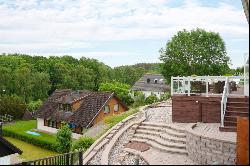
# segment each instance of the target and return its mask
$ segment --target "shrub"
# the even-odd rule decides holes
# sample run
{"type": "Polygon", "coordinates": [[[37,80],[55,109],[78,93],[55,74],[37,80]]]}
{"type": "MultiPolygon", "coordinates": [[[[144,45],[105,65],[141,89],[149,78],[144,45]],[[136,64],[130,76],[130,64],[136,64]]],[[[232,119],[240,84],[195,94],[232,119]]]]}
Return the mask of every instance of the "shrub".
{"type": "Polygon", "coordinates": [[[71,150],[73,151],[77,150],[78,151],[83,151],[81,150],[86,151],[94,142],[96,140],[90,137],[84,137],[80,138],[80,139],[73,142],[72,145],[71,150]]]}
{"type": "Polygon", "coordinates": [[[141,92],[136,92],[135,94],[133,107],[139,107],[140,106],[145,105],[145,95],[141,92]]]}
{"type": "Polygon", "coordinates": [[[71,148],[72,140],[71,135],[72,137],[72,132],[70,128],[66,124],[64,125],[57,131],[56,138],[57,142],[58,152],[63,153],[67,153],[69,152],[71,148]]]}
{"type": "Polygon", "coordinates": [[[162,95],[161,96],[160,101],[164,101],[168,100],[171,96],[172,95],[168,92],[167,92],[162,95]]]}
{"type": "Polygon", "coordinates": [[[156,95],[152,95],[148,96],[145,100],[146,105],[147,104],[151,104],[154,103],[158,101],[158,97],[157,99],[156,95]]]}
{"type": "Polygon", "coordinates": [[[58,152],[57,150],[57,146],[56,142],[48,140],[41,139],[40,137],[33,138],[35,137],[31,135],[26,135],[25,133],[21,134],[22,133],[17,133],[13,131],[7,129],[3,129],[3,135],[9,137],[10,137],[26,142],[42,148],[56,152],[58,152]]]}

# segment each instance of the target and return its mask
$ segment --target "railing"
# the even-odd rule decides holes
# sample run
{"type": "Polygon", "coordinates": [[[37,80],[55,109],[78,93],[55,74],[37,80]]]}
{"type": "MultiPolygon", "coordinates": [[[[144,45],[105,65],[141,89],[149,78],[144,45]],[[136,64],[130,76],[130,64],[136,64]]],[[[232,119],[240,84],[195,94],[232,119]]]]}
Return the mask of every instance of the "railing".
{"type": "MultiPolygon", "coordinates": [[[[186,77],[171,77],[171,96],[180,94],[189,96],[195,94],[201,94],[206,96],[207,97],[213,95],[222,95],[223,91],[223,87],[226,80],[228,77],[229,83],[231,83],[236,80],[240,81],[239,86],[241,87],[238,89],[243,89],[245,84],[244,80],[244,76],[190,76],[186,77]],[[200,86],[201,89],[195,89],[195,84],[200,86]],[[218,92],[215,91],[218,90],[218,92]]],[[[231,93],[231,86],[229,91],[230,95],[244,95],[244,92],[239,90],[238,90],[236,94],[235,92],[231,93]]]]}
{"type": "Polygon", "coordinates": [[[221,105],[221,127],[224,127],[224,118],[226,110],[227,98],[229,94],[229,80],[227,77],[226,79],[223,92],[222,96],[221,105]]]}
{"type": "Polygon", "coordinates": [[[68,153],[56,156],[40,159],[35,160],[31,161],[24,162],[16,164],[17,165],[83,165],[83,152],[81,151],[79,152],[68,153]]]}

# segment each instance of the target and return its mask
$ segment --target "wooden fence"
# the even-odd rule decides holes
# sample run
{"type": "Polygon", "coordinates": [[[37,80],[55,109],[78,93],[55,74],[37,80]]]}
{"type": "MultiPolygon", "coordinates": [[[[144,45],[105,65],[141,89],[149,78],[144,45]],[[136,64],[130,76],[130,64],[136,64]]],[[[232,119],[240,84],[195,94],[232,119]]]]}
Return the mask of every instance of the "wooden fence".
{"type": "Polygon", "coordinates": [[[56,156],[40,159],[35,160],[31,161],[24,162],[16,164],[17,165],[83,165],[83,153],[81,150],[80,152],[76,152],[63,154],[56,156]]]}

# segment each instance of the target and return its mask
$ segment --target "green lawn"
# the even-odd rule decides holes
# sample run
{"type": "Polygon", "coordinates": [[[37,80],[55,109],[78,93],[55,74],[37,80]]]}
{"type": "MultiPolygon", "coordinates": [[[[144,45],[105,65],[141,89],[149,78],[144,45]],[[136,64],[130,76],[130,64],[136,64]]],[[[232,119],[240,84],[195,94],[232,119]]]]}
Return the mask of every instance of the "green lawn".
{"type": "Polygon", "coordinates": [[[56,136],[53,134],[49,134],[41,132],[39,132],[35,131],[36,132],[42,135],[38,136],[36,136],[29,134],[25,133],[28,131],[34,131],[37,127],[37,125],[36,120],[31,120],[29,121],[15,121],[14,123],[3,126],[3,129],[6,130],[11,131],[18,134],[24,135],[38,139],[43,140],[45,140],[54,143],[56,142],[56,136]]]}
{"type": "Polygon", "coordinates": [[[13,138],[7,137],[5,137],[7,140],[23,151],[23,155],[22,153],[21,158],[22,158],[27,161],[33,160],[41,158],[45,158],[46,157],[58,155],[59,154],[48,150],[46,150],[41,148],[30,144],[13,138]]]}
{"type": "Polygon", "coordinates": [[[49,134],[41,132],[36,132],[40,134],[41,135],[37,136],[26,133],[28,131],[35,131],[34,129],[36,129],[36,120],[32,120],[28,121],[17,121],[10,124],[6,125],[3,126],[3,134],[4,136],[14,138],[31,144],[48,150],[57,151],[57,147],[56,136],[55,134],[49,134]]]}

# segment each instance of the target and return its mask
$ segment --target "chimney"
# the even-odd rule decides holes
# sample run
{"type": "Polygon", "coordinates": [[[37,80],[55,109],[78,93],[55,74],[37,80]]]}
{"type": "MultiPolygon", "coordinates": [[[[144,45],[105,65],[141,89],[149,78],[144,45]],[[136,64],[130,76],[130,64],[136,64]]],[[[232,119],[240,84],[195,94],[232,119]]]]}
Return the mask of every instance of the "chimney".
{"type": "Polygon", "coordinates": [[[2,132],[2,127],[3,123],[1,121],[0,123],[0,137],[2,137],[3,131],[2,132]]]}

